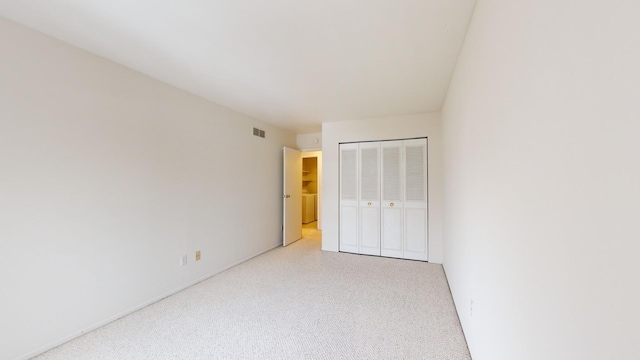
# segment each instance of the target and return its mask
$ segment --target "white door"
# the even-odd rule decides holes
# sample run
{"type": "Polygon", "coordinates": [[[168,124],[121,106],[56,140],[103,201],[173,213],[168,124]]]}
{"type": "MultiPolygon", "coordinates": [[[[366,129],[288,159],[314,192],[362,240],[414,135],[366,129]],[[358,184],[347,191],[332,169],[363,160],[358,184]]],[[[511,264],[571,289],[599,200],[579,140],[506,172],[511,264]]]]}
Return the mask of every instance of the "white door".
{"type": "Polygon", "coordinates": [[[427,139],[417,139],[413,140],[405,140],[403,143],[404,187],[405,191],[404,202],[404,258],[409,259],[426,261],[428,257],[427,241],[428,231],[427,171],[427,139]]]}
{"type": "Polygon", "coordinates": [[[359,188],[360,192],[359,201],[359,253],[363,254],[380,256],[380,142],[359,143],[359,188]]]}
{"type": "Polygon", "coordinates": [[[403,258],[403,201],[403,180],[402,141],[386,141],[381,143],[381,150],[382,154],[381,163],[382,172],[381,197],[381,256],[403,258]]]}
{"type": "Polygon", "coordinates": [[[302,237],[302,155],[300,151],[285,147],[283,149],[283,246],[286,246],[298,240],[302,237]]]}
{"type": "Polygon", "coordinates": [[[339,250],[345,252],[359,253],[358,240],[358,144],[342,144],[340,147],[340,163],[339,186],[340,190],[339,225],[340,230],[339,239],[339,250]]]}
{"type": "Polygon", "coordinates": [[[340,251],[426,261],[428,260],[428,215],[427,170],[427,139],[340,144],[340,212],[339,221],[340,251]]]}

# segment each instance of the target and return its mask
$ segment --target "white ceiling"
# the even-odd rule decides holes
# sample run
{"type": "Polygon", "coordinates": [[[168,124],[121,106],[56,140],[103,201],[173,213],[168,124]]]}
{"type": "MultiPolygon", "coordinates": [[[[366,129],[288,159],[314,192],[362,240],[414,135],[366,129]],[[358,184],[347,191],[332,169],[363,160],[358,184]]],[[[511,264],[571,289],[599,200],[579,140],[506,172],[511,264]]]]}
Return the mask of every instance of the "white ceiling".
{"type": "Polygon", "coordinates": [[[319,131],[322,122],[437,111],[441,108],[465,33],[475,0],[179,0],[169,1],[147,0],[0,0],[0,15],[163,81],[260,120],[300,133],[319,131]]]}

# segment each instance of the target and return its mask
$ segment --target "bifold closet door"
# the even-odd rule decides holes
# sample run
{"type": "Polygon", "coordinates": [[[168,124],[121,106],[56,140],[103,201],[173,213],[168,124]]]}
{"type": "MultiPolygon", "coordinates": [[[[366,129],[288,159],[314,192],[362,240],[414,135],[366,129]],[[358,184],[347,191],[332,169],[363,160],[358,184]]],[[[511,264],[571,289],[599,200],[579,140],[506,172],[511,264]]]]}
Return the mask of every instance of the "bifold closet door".
{"type": "Polygon", "coordinates": [[[427,181],[427,139],[405,140],[340,144],[340,251],[372,255],[428,261],[427,238],[428,234],[427,181]]]}
{"type": "Polygon", "coordinates": [[[408,259],[427,261],[428,257],[427,239],[428,233],[427,168],[427,139],[403,140],[403,180],[404,188],[403,215],[404,223],[403,230],[404,234],[403,249],[403,258],[408,259]]]}
{"type": "Polygon", "coordinates": [[[382,175],[381,226],[382,230],[381,239],[381,255],[383,256],[427,261],[428,257],[427,236],[427,139],[408,140],[383,142],[381,146],[382,152],[382,175]]]}
{"type": "Polygon", "coordinates": [[[381,161],[382,174],[381,195],[381,256],[403,258],[403,192],[402,185],[403,181],[402,152],[402,141],[388,141],[381,143],[381,150],[382,154],[381,161]]]}
{"type": "Polygon", "coordinates": [[[364,254],[380,256],[380,149],[380,142],[359,143],[359,187],[360,191],[359,202],[359,253],[364,254]]]}
{"type": "Polygon", "coordinates": [[[359,234],[358,207],[358,144],[340,144],[340,174],[339,178],[340,196],[340,215],[339,219],[340,237],[340,251],[347,252],[358,253],[358,238],[359,234]]]}

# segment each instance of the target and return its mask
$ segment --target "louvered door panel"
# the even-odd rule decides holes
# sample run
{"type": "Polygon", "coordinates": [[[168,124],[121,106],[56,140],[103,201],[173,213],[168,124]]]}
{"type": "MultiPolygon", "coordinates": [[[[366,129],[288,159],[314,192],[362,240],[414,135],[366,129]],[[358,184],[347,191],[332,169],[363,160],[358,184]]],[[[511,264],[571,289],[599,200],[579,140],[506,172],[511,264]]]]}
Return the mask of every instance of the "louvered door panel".
{"type": "Polygon", "coordinates": [[[418,260],[428,260],[428,254],[427,242],[428,230],[427,183],[427,139],[403,140],[404,174],[404,178],[405,196],[403,204],[404,234],[404,258],[418,260]]]}
{"type": "Polygon", "coordinates": [[[374,255],[380,255],[380,204],[379,200],[380,188],[380,162],[379,158],[380,146],[379,142],[359,143],[360,167],[360,190],[359,209],[360,213],[359,224],[359,252],[363,254],[374,255]]]}
{"type": "Polygon", "coordinates": [[[381,143],[382,160],[381,163],[382,172],[381,217],[381,256],[403,258],[403,206],[402,202],[403,196],[403,177],[402,154],[402,141],[389,141],[381,143]]]}
{"type": "Polygon", "coordinates": [[[339,225],[340,231],[340,236],[339,240],[340,246],[340,251],[358,253],[358,188],[358,144],[342,144],[340,147],[340,209],[339,225]]]}

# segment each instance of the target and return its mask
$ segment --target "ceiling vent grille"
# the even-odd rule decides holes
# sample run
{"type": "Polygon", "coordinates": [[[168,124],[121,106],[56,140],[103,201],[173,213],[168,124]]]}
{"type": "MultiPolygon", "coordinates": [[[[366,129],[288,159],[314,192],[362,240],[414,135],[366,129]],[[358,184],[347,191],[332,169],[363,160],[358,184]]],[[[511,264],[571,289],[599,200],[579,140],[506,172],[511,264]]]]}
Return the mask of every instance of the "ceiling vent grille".
{"type": "Polygon", "coordinates": [[[265,138],[265,131],[261,129],[255,128],[254,126],[253,131],[253,135],[256,136],[263,138],[265,138]]]}

